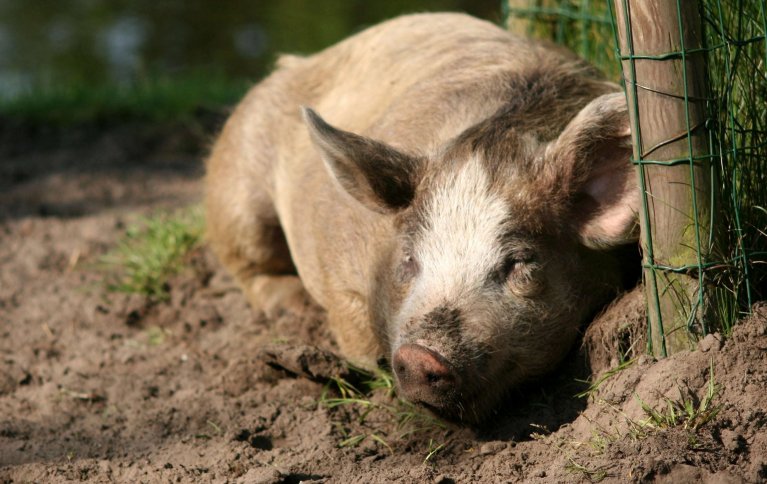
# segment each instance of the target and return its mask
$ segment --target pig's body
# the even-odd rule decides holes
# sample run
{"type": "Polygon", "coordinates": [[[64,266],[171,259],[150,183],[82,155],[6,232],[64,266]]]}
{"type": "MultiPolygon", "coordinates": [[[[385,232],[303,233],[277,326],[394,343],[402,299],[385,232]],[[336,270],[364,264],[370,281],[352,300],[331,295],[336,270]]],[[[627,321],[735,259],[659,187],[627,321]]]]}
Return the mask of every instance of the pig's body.
{"type": "Polygon", "coordinates": [[[329,323],[345,356],[372,365],[380,356],[391,360],[403,395],[449,416],[477,420],[487,413],[507,387],[523,379],[551,369],[567,351],[585,317],[608,298],[619,285],[618,267],[609,253],[595,250],[629,241],[630,210],[611,215],[615,203],[632,208],[626,146],[625,105],[613,95],[590,111],[582,109],[599,96],[617,90],[586,66],[553,49],[519,39],[490,24],[456,13],[405,16],[379,25],[309,58],[284,58],[275,73],[250,91],[228,122],[208,161],[206,208],[211,243],[223,262],[237,277],[253,305],[266,307],[300,289],[291,276],[297,272],[308,293],[328,311],[329,323]],[[600,159],[619,150],[618,179],[602,180],[604,169],[586,167],[570,153],[587,151],[600,159]],[[366,138],[333,129],[310,111],[302,119],[301,106],[310,106],[336,127],[366,138]],[[591,147],[594,138],[619,139],[614,148],[591,147]],[[604,111],[615,118],[604,124],[593,120],[604,111]],[[593,125],[598,132],[581,135],[579,125],[593,125]],[[583,208],[583,193],[597,201],[583,208]],[[583,121],[565,130],[580,111],[583,121]],[[605,189],[607,205],[599,203],[605,189]]]}

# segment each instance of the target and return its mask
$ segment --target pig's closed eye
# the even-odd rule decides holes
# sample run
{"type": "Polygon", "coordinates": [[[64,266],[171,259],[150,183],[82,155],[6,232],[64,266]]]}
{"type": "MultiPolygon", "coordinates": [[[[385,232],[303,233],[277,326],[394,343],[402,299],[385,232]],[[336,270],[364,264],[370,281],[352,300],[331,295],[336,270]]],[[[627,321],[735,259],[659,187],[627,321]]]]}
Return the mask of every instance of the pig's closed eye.
{"type": "Polygon", "coordinates": [[[543,275],[540,264],[532,257],[521,259],[512,259],[506,262],[501,268],[502,279],[512,293],[524,297],[531,297],[537,295],[543,290],[544,284],[543,275]]]}
{"type": "Polygon", "coordinates": [[[501,280],[505,280],[514,276],[518,272],[522,270],[527,261],[515,258],[510,258],[503,263],[499,271],[499,275],[501,280]]]}
{"type": "Polygon", "coordinates": [[[399,277],[404,281],[410,280],[412,278],[420,271],[420,266],[413,256],[410,254],[406,254],[402,259],[398,271],[399,277]]]}

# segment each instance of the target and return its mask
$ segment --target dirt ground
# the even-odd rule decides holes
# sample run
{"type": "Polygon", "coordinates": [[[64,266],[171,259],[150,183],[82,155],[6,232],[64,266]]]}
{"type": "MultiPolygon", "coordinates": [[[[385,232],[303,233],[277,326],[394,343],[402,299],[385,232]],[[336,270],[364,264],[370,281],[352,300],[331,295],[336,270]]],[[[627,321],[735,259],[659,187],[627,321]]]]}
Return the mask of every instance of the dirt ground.
{"type": "MultiPolygon", "coordinates": [[[[204,247],[191,255],[188,269],[172,280],[170,301],[155,304],[141,297],[106,292],[96,263],[140,214],[197,203],[201,197],[202,156],[219,118],[204,122],[178,126],[107,125],[65,129],[22,126],[0,121],[0,482],[232,482],[257,483],[340,482],[675,482],[765,482],[767,478],[767,306],[756,306],[755,315],[741,323],[728,340],[712,334],[700,343],[698,351],[679,354],[658,363],[645,356],[609,377],[588,397],[578,397],[592,371],[584,350],[574,350],[556,374],[516,390],[483,429],[439,424],[396,402],[385,389],[375,391],[367,404],[332,406],[330,399],[338,396],[326,380],[349,371],[327,351],[334,347],[323,325],[323,311],[310,305],[269,320],[250,310],[232,280],[204,247]],[[712,402],[691,421],[668,427],[650,423],[641,402],[658,409],[658,422],[669,416],[669,402],[705,403],[711,367],[718,387],[712,402]]],[[[603,370],[616,363],[608,355],[590,359],[603,370]]]]}

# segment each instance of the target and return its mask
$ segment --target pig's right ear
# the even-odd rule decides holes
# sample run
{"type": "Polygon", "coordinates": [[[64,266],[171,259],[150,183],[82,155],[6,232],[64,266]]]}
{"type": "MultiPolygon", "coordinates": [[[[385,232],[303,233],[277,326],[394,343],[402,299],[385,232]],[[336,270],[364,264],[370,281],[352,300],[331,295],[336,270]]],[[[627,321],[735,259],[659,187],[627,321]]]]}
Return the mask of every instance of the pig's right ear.
{"type": "Polygon", "coordinates": [[[413,199],[416,187],[420,179],[421,159],[402,153],[383,143],[335,128],[327,123],[313,109],[302,107],[303,115],[313,142],[319,151],[331,175],[345,191],[368,208],[380,213],[393,213],[410,205],[413,199]]]}

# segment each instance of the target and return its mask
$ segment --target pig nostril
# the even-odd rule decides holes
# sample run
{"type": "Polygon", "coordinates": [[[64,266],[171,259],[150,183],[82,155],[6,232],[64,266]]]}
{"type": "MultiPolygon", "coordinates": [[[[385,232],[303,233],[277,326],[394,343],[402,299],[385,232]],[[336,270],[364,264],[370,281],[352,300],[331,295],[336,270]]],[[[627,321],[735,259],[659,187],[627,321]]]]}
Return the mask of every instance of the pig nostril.
{"type": "Polygon", "coordinates": [[[402,346],[394,353],[392,365],[401,389],[407,394],[414,396],[426,392],[443,392],[452,384],[456,384],[457,378],[444,357],[434,351],[417,344],[407,344],[402,346]]]}

